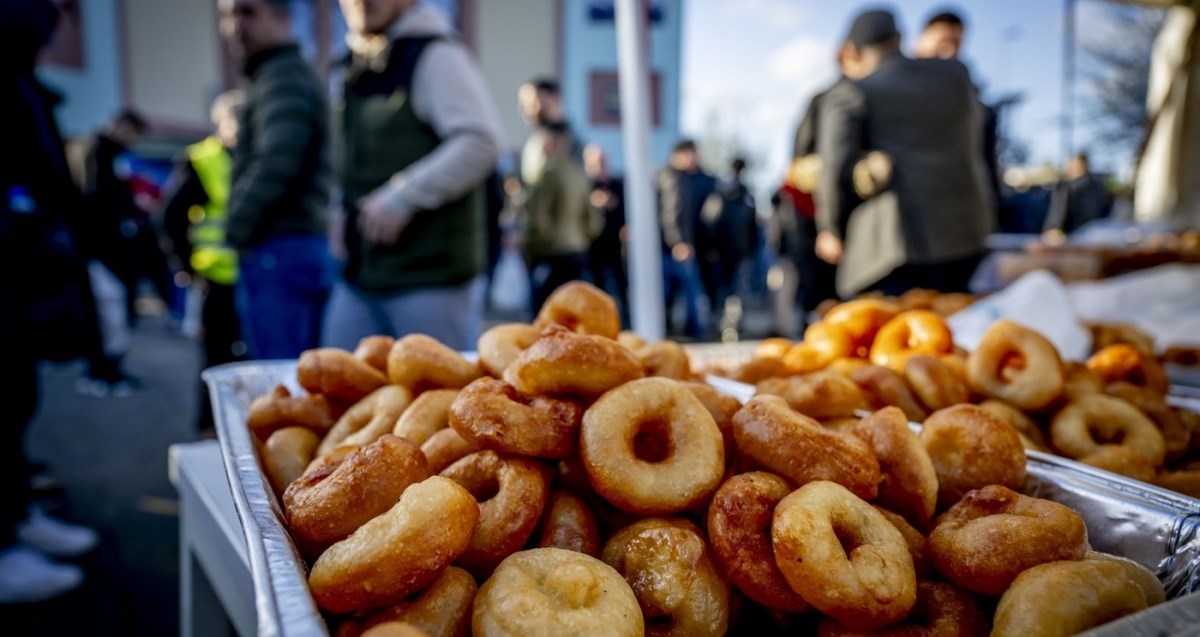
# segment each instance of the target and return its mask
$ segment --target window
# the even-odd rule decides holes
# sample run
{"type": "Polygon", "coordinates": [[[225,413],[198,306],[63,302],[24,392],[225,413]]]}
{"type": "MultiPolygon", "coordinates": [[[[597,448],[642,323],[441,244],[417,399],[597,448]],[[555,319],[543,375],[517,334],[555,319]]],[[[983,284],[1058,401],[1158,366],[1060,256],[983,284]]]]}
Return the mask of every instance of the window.
{"type": "MultiPolygon", "coordinates": [[[[588,16],[591,21],[600,22],[612,22],[615,18],[615,0],[589,0],[588,5],[588,16]]],[[[663,10],[661,0],[650,0],[649,5],[649,20],[650,24],[656,24],[661,22],[663,18],[663,10]]]]}
{"type": "MultiPolygon", "coordinates": [[[[617,126],[621,123],[619,78],[617,73],[612,71],[599,71],[590,73],[589,82],[590,120],[593,125],[606,125],[617,126]]],[[[651,72],[650,84],[651,96],[651,124],[656,127],[661,123],[661,78],[657,72],[651,72]]]]}

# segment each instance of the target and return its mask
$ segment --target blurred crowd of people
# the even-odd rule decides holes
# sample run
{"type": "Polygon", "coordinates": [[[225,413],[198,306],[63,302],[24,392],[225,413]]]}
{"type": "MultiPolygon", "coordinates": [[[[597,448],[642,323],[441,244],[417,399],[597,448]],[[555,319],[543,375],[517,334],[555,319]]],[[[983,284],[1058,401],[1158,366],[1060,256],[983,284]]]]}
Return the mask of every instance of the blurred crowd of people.
{"type": "MultiPolygon", "coordinates": [[[[426,333],[460,351],[473,348],[486,308],[535,313],[556,286],[576,279],[590,280],[613,295],[627,324],[629,277],[661,274],[628,272],[625,194],[622,178],[611,173],[603,150],[576,135],[566,117],[557,80],[533,78],[514,96],[531,131],[508,175],[496,171],[504,146],[499,116],[474,57],[441,13],[414,0],[342,1],[350,54],[337,71],[334,96],[294,42],[287,0],[218,0],[222,33],[242,66],[242,88],[223,94],[212,105],[212,134],[181,152],[157,210],[146,210],[134,199],[126,157],[149,126],[137,112],[124,109],[102,131],[66,149],[54,121],[57,97],[33,74],[37,55],[53,33],[56,9],[49,0],[14,0],[3,5],[3,103],[15,136],[0,161],[2,301],[0,340],[16,399],[3,413],[4,520],[0,520],[0,602],[44,599],[79,585],[79,568],[45,557],[86,552],[96,541],[92,532],[53,521],[30,505],[23,437],[38,403],[38,360],[87,359],[80,393],[124,397],[140,386],[122,365],[144,283],[170,305],[175,281],[189,281],[200,306],[203,367],[247,359],[293,358],[313,346],[352,348],[365,335],[426,333]]],[[[893,294],[915,287],[964,292],[997,220],[999,190],[994,114],[982,104],[959,55],[965,23],[953,12],[933,16],[908,58],[891,13],[873,10],[856,17],[837,55],[843,77],[813,100],[795,136],[795,159],[764,213],[744,180],[747,161],[733,157],[720,179],[702,168],[696,142],[680,140],[654,179],[669,333],[696,341],[737,332],[745,300],[774,291],[774,332],[794,337],[808,312],[825,300],[875,291],[893,294]],[[764,254],[776,259],[769,286],[764,254]],[[682,326],[672,321],[681,302],[682,326]]],[[[1048,225],[1068,231],[1104,213],[1103,190],[1080,157],[1056,199],[1048,225]]],[[[212,427],[211,409],[202,385],[198,428],[212,427]]]]}

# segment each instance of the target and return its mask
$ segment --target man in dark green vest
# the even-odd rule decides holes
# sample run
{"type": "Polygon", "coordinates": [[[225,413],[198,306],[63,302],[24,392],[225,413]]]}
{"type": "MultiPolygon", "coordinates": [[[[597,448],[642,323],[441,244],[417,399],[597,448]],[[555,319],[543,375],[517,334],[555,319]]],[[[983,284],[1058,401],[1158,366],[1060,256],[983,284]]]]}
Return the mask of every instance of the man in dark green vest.
{"type": "Polygon", "coordinates": [[[372,334],[426,333],[457,349],[471,349],[478,332],[482,305],[482,274],[485,262],[484,180],[494,167],[502,142],[499,115],[476,63],[445,18],[437,10],[410,0],[342,0],[351,52],[340,96],[334,103],[335,161],[342,191],[344,258],[343,278],[336,283],[324,320],[322,344],[352,349],[360,338],[372,334]]]}

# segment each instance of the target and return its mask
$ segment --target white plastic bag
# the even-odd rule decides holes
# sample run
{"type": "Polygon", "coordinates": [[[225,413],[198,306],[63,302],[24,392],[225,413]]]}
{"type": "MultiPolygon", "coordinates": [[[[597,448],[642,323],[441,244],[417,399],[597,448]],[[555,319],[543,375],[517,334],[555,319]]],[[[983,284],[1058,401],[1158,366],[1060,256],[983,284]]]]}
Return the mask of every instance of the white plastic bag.
{"type": "Polygon", "coordinates": [[[523,261],[516,250],[506,248],[502,253],[495,268],[490,288],[490,302],[493,309],[506,312],[513,312],[528,309],[530,301],[530,285],[528,275],[523,261]]]}
{"type": "Polygon", "coordinates": [[[988,328],[998,319],[1006,318],[1041,333],[1056,347],[1064,360],[1086,360],[1091,350],[1090,332],[1081,324],[1066,286],[1055,276],[1045,271],[1034,271],[1019,278],[1004,290],[980,300],[948,318],[947,322],[953,332],[955,344],[972,352],[979,344],[988,328]]]}

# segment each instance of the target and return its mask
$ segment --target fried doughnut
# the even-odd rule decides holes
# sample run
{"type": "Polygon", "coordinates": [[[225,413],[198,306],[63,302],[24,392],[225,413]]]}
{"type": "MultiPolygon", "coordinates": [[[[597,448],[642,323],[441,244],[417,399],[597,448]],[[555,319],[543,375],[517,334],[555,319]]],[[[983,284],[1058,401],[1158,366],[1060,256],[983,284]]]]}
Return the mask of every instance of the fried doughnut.
{"type": "Polygon", "coordinates": [[[1126,323],[1093,323],[1085,325],[1092,334],[1093,350],[1098,351],[1115,344],[1128,344],[1147,357],[1153,357],[1156,350],[1153,338],[1134,325],[1126,323]]]}
{"type": "Polygon", "coordinates": [[[386,376],[366,362],[341,349],[333,348],[319,348],[306,351],[300,355],[297,365],[297,379],[300,385],[311,394],[324,394],[329,400],[347,403],[355,403],[372,392],[388,384],[388,380],[386,376]]]}
{"type": "Polygon", "coordinates": [[[400,438],[386,434],[377,440],[350,453],[329,473],[324,470],[307,471],[289,485],[284,493],[283,502],[288,527],[295,536],[305,542],[317,544],[334,542],[344,539],[369,520],[391,508],[405,489],[428,476],[426,459],[417,447],[400,438]]]}
{"type": "Polygon", "coordinates": [[[905,292],[895,299],[899,307],[906,311],[917,310],[932,310],[936,300],[942,294],[935,290],[920,288],[913,288],[905,292]]]}
{"type": "Polygon", "coordinates": [[[1115,443],[1127,446],[1142,454],[1156,466],[1162,465],[1166,450],[1163,435],[1153,423],[1138,409],[1125,401],[1105,395],[1093,395],[1084,397],[1068,404],[1054,417],[1050,427],[1051,440],[1055,448],[1069,457],[1077,459],[1096,453],[1101,444],[1115,443]]]}
{"type": "Polygon", "coordinates": [[[930,412],[958,404],[968,403],[970,396],[965,377],[961,376],[947,363],[937,357],[925,355],[916,355],[908,358],[904,366],[904,374],[908,384],[921,402],[930,412]]]}
{"type": "Polygon", "coordinates": [[[1079,459],[1079,462],[1104,470],[1119,474],[1134,479],[1153,484],[1157,473],[1155,465],[1143,455],[1129,447],[1122,445],[1105,444],[1099,446],[1096,451],[1079,459]]]}
{"type": "Polygon", "coordinates": [[[560,327],[551,327],[545,331],[540,339],[522,353],[505,371],[504,380],[522,393],[530,395],[559,394],[579,395],[588,398],[597,397],[615,387],[644,376],[641,364],[631,352],[611,339],[600,336],[574,333],[560,327]]]}
{"type": "Polygon", "coordinates": [[[637,598],[624,578],[611,567],[598,559],[581,553],[554,548],[538,548],[517,553],[504,560],[480,589],[474,604],[472,624],[474,637],[581,637],[591,635],[603,635],[611,637],[642,637],[645,629],[637,598]]]}
{"type": "Polygon", "coordinates": [[[1193,498],[1200,498],[1200,470],[1187,470],[1183,471],[1176,471],[1164,472],[1158,475],[1154,482],[1157,486],[1186,495],[1193,498]]]}
{"type": "Polygon", "coordinates": [[[396,341],[388,356],[388,376],[392,383],[407,387],[415,396],[429,389],[460,389],[481,376],[479,365],[466,360],[457,352],[425,334],[411,334],[396,341]]]}
{"type": "Polygon", "coordinates": [[[823,322],[841,327],[848,334],[859,357],[865,357],[881,328],[901,312],[900,308],[891,302],[880,299],[858,299],[839,304],[832,309],[822,318],[823,322]]]}
{"type": "Polygon", "coordinates": [[[974,295],[962,293],[942,293],[935,297],[932,302],[930,309],[935,312],[943,316],[950,316],[970,306],[979,298],[974,295]]]}
{"type": "Polygon", "coordinates": [[[535,325],[542,328],[552,325],[560,325],[573,332],[603,337],[612,340],[617,339],[621,327],[620,318],[615,302],[612,297],[593,285],[582,281],[574,281],[558,287],[545,301],[535,320],[535,325]]]}
{"type": "Polygon", "coordinates": [[[771,531],[776,562],[790,586],[814,607],[849,627],[859,629],[878,628],[904,619],[914,606],[916,595],[916,576],[908,546],[900,532],[874,508],[835,482],[817,481],[805,485],[783,499],[776,507],[771,531]]]}
{"type": "Polygon", "coordinates": [[[630,350],[632,352],[637,350],[646,345],[646,341],[636,332],[628,331],[622,331],[618,334],[617,339],[618,343],[630,350]]]}
{"type": "Polygon", "coordinates": [[[1104,393],[1105,389],[1105,383],[1099,374],[1087,368],[1084,364],[1076,362],[1065,362],[1064,367],[1064,383],[1062,397],[1067,403],[1083,396],[1104,393]]]}
{"type": "Polygon", "coordinates": [[[358,637],[362,631],[390,622],[405,622],[425,631],[431,637],[469,637],[472,605],[478,588],[472,576],[462,569],[450,566],[427,587],[411,597],[398,603],[343,622],[337,633],[337,637],[358,637]]]}
{"type": "Polygon", "coordinates": [[[928,555],[928,539],[924,534],[910,523],[903,516],[877,505],[871,505],[891,523],[903,536],[913,560],[914,570],[918,579],[924,579],[930,576],[932,569],[928,555]]]}
{"type": "Polygon", "coordinates": [[[860,389],[870,409],[876,410],[891,406],[901,409],[909,421],[922,422],[928,414],[917,400],[902,376],[889,368],[863,362],[843,371],[860,389]]]}
{"type": "Polygon", "coordinates": [[[856,495],[865,499],[875,499],[882,476],[878,462],[868,444],[853,435],[843,434],[825,428],[810,418],[791,410],[782,398],[774,396],[755,396],[734,417],[734,435],[741,454],[798,485],[819,480],[829,480],[843,485],[856,495]]]}
{"type": "Polygon", "coordinates": [[[551,494],[541,525],[541,532],[537,546],[542,547],[552,547],[580,552],[593,556],[599,555],[601,540],[599,528],[595,517],[583,499],[567,491],[559,489],[551,494]]]}
{"type": "Polygon", "coordinates": [[[863,419],[853,416],[849,416],[819,421],[822,426],[828,429],[844,434],[853,434],[853,430],[858,426],[858,423],[863,419]]]}
{"type": "Polygon", "coordinates": [[[720,392],[706,383],[689,381],[682,384],[699,399],[701,403],[713,418],[722,435],[725,448],[725,456],[727,469],[736,449],[736,444],[733,438],[733,418],[742,405],[736,398],[720,392]]]}
{"type": "Polygon", "coordinates": [[[1055,346],[1038,333],[1002,318],[988,329],[976,350],[968,357],[968,380],[973,388],[990,397],[1001,399],[1024,410],[1038,410],[1048,405],[1062,393],[1064,381],[1061,361],[1055,346]]]}
{"type": "Polygon", "coordinates": [[[778,337],[772,337],[760,341],[754,350],[754,356],[760,358],[772,358],[781,359],[795,343],[790,339],[778,337]]]}
{"type": "Polygon", "coordinates": [[[384,335],[375,335],[362,338],[353,353],[354,357],[358,358],[382,373],[387,374],[387,359],[391,349],[396,341],[393,337],[384,335]]]}
{"type": "Polygon", "coordinates": [[[1141,589],[1149,607],[1167,601],[1162,582],[1149,570],[1144,566],[1130,559],[1106,553],[1089,550],[1084,557],[1085,561],[1097,561],[1117,564],[1125,568],[1125,574],[1141,589]]]}
{"type": "Polygon", "coordinates": [[[941,508],[952,506],[969,491],[990,485],[1000,485],[1014,489],[1021,489],[1024,483],[1026,460],[1024,449],[1016,430],[988,411],[975,405],[958,405],[933,413],[924,423],[919,437],[934,465],[939,485],[938,502],[941,508]]]}
{"type": "Polygon", "coordinates": [[[731,380],[748,384],[755,384],[767,379],[792,375],[791,371],[782,359],[768,358],[755,358],[733,369],[728,376],[731,380]]]}
{"type": "Polygon", "coordinates": [[[1200,347],[1194,346],[1170,346],[1161,354],[1161,361],[1166,364],[1171,364],[1184,367],[1193,367],[1200,366],[1200,347]]]}
{"type": "Polygon", "coordinates": [[[987,637],[989,633],[988,620],[980,610],[973,595],[955,586],[941,582],[919,581],[917,585],[916,602],[908,618],[900,624],[869,631],[860,631],[847,628],[831,619],[824,619],[817,629],[817,637],[987,637]]]}
{"type": "Polygon", "coordinates": [[[429,633],[411,624],[404,622],[388,622],[372,627],[363,633],[361,637],[430,637],[429,633]]]}
{"type": "MultiPolygon", "coordinates": [[[[805,332],[802,345],[812,349],[816,354],[822,368],[837,359],[855,356],[857,346],[850,333],[844,326],[823,321],[818,321],[808,326],[805,332]]],[[[785,356],[785,363],[789,360],[785,356]]]]}
{"type": "Polygon", "coordinates": [[[431,474],[438,473],[460,459],[483,449],[465,439],[450,427],[438,431],[422,444],[421,449],[428,461],[429,470],[431,474]]]}
{"type": "Polygon", "coordinates": [[[266,440],[274,432],[287,427],[302,427],[322,435],[334,425],[333,411],[325,397],[320,395],[292,396],[284,385],[278,385],[270,392],[258,397],[251,403],[247,416],[247,428],[261,440],[266,440]]]}
{"type": "Polygon", "coordinates": [[[888,407],[874,413],[858,422],[850,432],[867,442],[879,463],[882,479],[879,484],[877,501],[880,505],[897,513],[921,527],[926,527],[936,508],[939,490],[937,474],[929,455],[915,433],[909,428],[907,420],[898,408],[888,407]]]}
{"type": "Polygon", "coordinates": [[[333,545],[316,560],[309,575],[310,590],[318,606],[330,612],[345,613],[397,603],[431,583],[455,560],[466,551],[479,515],[479,508],[473,496],[451,480],[437,475],[406,488],[390,509],[365,523],[347,538],[333,545]]]}
{"type": "Polygon", "coordinates": [[[928,310],[909,310],[894,317],[880,328],[870,349],[870,360],[873,364],[889,367],[898,372],[903,372],[906,360],[911,356],[920,354],[937,355],[945,354],[953,351],[954,347],[952,336],[942,317],[928,310]]]}
{"type": "Polygon", "coordinates": [[[701,532],[694,524],[682,519],[649,518],[634,523],[613,535],[602,550],[601,559],[623,576],[633,591],[646,623],[646,635],[651,637],[671,635],[688,636],[721,636],[726,634],[729,622],[729,587],[713,564],[701,532]]]}
{"type": "Polygon", "coordinates": [[[1087,368],[1099,374],[1105,384],[1121,381],[1149,389],[1160,395],[1166,395],[1169,385],[1169,381],[1163,368],[1153,356],[1144,355],[1131,345],[1120,343],[1104,347],[1087,360],[1087,368]]]}
{"type": "Polygon", "coordinates": [[[673,341],[663,340],[640,347],[635,353],[647,377],[656,376],[664,377],[682,381],[690,379],[692,375],[690,360],[684,348],[673,341]]]}
{"type": "Polygon", "coordinates": [[[791,488],[782,478],[766,472],[751,472],[730,477],[718,490],[714,496],[708,512],[707,525],[711,548],[716,561],[733,585],[752,600],[769,608],[787,612],[803,612],[810,606],[791,588],[776,565],[770,533],[774,510],[779,501],[791,493],[791,488]]]}
{"type": "Polygon", "coordinates": [[[853,415],[855,411],[863,407],[867,402],[856,384],[844,375],[833,372],[820,371],[788,378],[767,379],[757,384],[756,395],[774,395],[782,397],[791,408],[813,419],[826,419],[853,415]]]}
{"type": "Polygon", "coordinates": [[[1136,583],[1128,577],[1122,565],[1095,560],[1080,561],[1061,561],[1038,565],[1020,574],[999,600],[993,624],[992,637],[1057,637],[1076,634],[1147,608],[1145,595],[1136,583]]]}
{"type": "Polygon", "coordinates": [[[1184,422],[1179,413],[1166,404],[1163,397],[1146,388],[1119,381],[1108,385],[1106,391],[1109,395],[1126,401],[1135,406],[1153,421],[1163,435],[1166,453],[1165,458],[1168,463],[1184,458],[1191,446],[1192,432],[1184,422]]]}
{"type": "MultiPolygon", "coordinates": [[[[821,370],[831,362],[830,358],[822,353],[811,345],[800,342],[791,347],[781,360],[777,361],[783,366],[783,372],[766,376],[768,378],[779,376],[786,376],[809,373],[821,370]]],[[[764,364],[763,368],[770,368],[764,364]]]]}
{"type": "Polygon", "coordinates": [[[317,451],[317,455],[324,455],[336,447],[346,444],[361,446],[371,443],[385,433],[392,433],[395,426],[412,401],[412,395],[406,388],[394,385],[387,385],[374,391],[356,403],[342,415],[322,441],[317,451]]]}
{"type": "Polygon", "coordinates": [[[478,338],[477,351],[480,366],[487,373],[495,377],[501,377],[504,371],[519,355],[523,351],[533,344],[541,336],[541,330],[534,326],[521,323],[500,324],[487,330],[478,338]]]}
{"type": "Polygon", "coordinates": [[[504,381],[492,378],[481,378],[460,391],[449,410],[449,425],[465,439],[482,448],[520,455],[550,458],[563,458],[575,454],[584,408],[577,403],[548,397],[523,395],[504,381]]]}
{"type": "Polygon", "coordinates": [[[424,444],[431,437],[439,431],[448,427],[450,407],[459,394],[459,390],[451,389],[441,389],[422,392],[401,415],[394,425],[393,434],[402,437],[419,446],[424,444]]]}
{"type": "Polygon", "coordinates": [[[580,439],[580,452],[591,483],[599,495],[624,510],[645,515],[678,513],[701,502],[716,489],[724,472],[724,446],[720,430],[700,400],[679,382],[663,378],[647,378],[625,384],[601,397],[584,413],[580,439]]]}
{"type": "Polygon", "coordinates": [[[987,399],[978,405],[1013,427],[1019,435],[1023,446],[1028,450],[1034,450],[1042,452],[1049,452],[1049,448],[1040,427],[1022,411],[1004,401],[993,399],[987,399]]]}
{"type": "Polygon", "coordinates": [[[1086,526],[1082,518],[1070,508],[1055,502],[1025,496],[999,485],[991,485],[970,492],[940,517],[929,538],[930,555],[935,569],[948,580],[968,590],[991,595],[1002,594],[1020,573],[1036,565],[1061,560],[1081,560],[1089,549],[1086,526]]]}
{"type": "Polygon", "coordinates": [[[263,469],[276,496],[281,496],[288,485],[305,472],[306,467],[312,460],[320,440],[318,436],[310,430],[302,427],[288,427],[276,431],[268,437],[263,449],[262,458],[263,469]]]}
{"type": "Polygon", "coordinates": [[[482,451],[462,458],[441,472],[442,476],[450,479],[462,486],[479,502],[479,520],[466,550],[456,563],[479,578],[486,578],[502,560],[525,545],[541,516],[549,495],[549,471],[534,461],[513,456],[503,456],[493,451],[482,451]]]}

